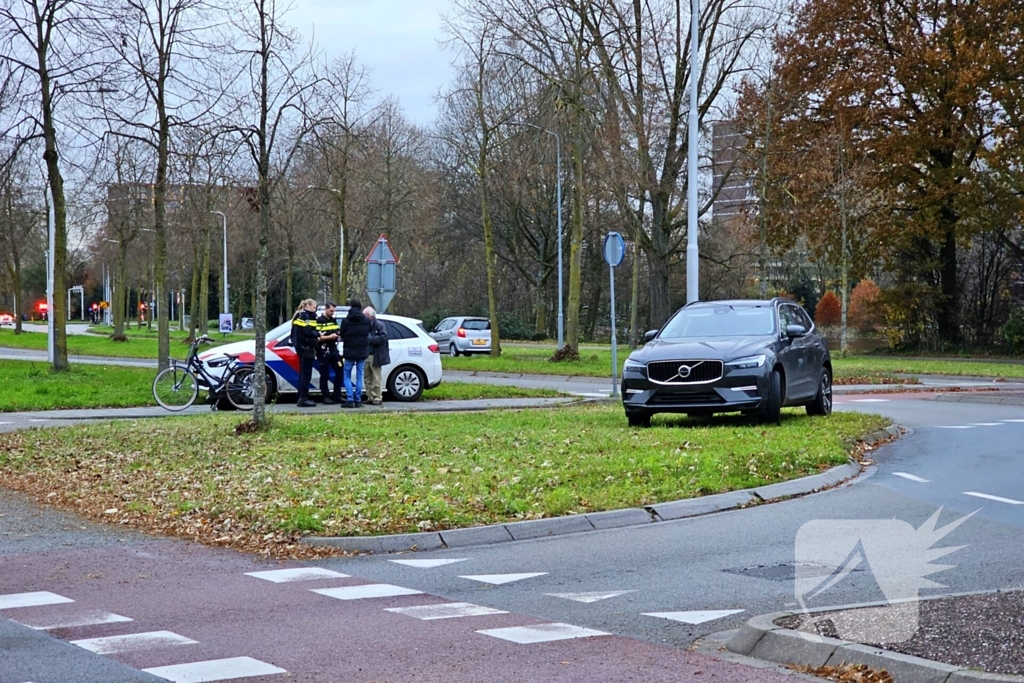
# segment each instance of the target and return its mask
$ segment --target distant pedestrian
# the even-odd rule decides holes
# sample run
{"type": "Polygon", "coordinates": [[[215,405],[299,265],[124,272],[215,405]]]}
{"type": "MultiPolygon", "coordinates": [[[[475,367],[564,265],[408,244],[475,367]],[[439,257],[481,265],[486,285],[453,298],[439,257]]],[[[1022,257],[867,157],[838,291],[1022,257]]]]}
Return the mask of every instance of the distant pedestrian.
{"type": "Polygon", "coordinates": [[[335,317],[336,303],[329,301],[325,305],[323,312],[317,319],[317,326],[319,337],[317,352],[320,391],[325,405],[341,403],[341,358],[338,350],[339,330],[339,325],[335,317]],[[329,381],[333,374],[333,395],[330,390],[329,381]]]}
{"type": "Polygon", "coordinates": [[[313,299],[303,299],[292,319],[291,342],[299,358],[300,369],[297,406],[302,407],[315,407],[315,403],[308,398],[313,366],[315,362],[319,335],[317,328],[316,315],[317,302],[313,299]]]}
{"type": "Polygon", "coordinates": [[[347,398],[343,408],[360,408],[363,390],[364,370],[365,361],[369,354],[369,342],[370,322],[362,312],[361,302],[357,299],[351,299],[348,303],[349,309],[340,326],[340,335],[342,343],[343,367],[343,377],[347,398]],[[351,378],[353,368],[356,370],[356,381],[354,387],[351,378]]]}
{"type": "Polygon", "coordinates": [[[371,307],[366,307],[363,311],[364,316],[370,321],[369,344],[369,355],[366,366],[366,389],[369,402],[373,405],[378,406],[382,404],[382,371],[383,367],[390,364],[389,343],[387,331],[383,323],[377,319],[375,310],[371,307]]]}

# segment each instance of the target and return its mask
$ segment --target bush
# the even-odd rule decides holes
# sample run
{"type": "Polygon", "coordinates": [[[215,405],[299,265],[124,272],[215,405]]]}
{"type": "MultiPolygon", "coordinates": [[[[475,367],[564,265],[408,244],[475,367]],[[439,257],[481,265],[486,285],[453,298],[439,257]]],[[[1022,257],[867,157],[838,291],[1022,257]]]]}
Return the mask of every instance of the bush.
{"type": "Polygon", "coordinates": [[[874,332],[880,327],[882,320],[882,313],[880,303],[880,288],[870,279],[859,282],[852,292],[848,310],[848,321],[851,326],[863,332],[874,332]]]}
{"type": "Polygon", "coordinates": [[[825,293],[818,303],[815,310],[814,317],[815,323],[820,326],[831,326],[838,325],[841,321],[841,303],[838,297],[830,290],[825,293]]]}
{"type": "Polygon", "coordinates": [[[1013,312],[1008,320],[1003,326],[1001,330],[1004,339],[1010,348],[1012,353],[1019,353],[1024,351],[1024,309],[1018,309],[1013,312]]]}

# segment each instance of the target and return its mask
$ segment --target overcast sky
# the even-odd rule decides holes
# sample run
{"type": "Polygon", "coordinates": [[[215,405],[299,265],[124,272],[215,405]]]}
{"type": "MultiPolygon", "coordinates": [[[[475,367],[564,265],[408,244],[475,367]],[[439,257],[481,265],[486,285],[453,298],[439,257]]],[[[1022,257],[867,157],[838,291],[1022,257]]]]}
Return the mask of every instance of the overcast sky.
{"type": "Polygon", "coordinates": [[[452,54],[438,43],[443,38],[440,15],[450,11],[450,0],[294,0],[294,9],[287,19],[307,38],[313,36],[329,58],[354,50],[358,60],[370,69],[370,80],[381,98],[391,93],[397,97],[410,121],[420,125],[430,125],[436,116],[435,95],[450,79],[452,54]]]}

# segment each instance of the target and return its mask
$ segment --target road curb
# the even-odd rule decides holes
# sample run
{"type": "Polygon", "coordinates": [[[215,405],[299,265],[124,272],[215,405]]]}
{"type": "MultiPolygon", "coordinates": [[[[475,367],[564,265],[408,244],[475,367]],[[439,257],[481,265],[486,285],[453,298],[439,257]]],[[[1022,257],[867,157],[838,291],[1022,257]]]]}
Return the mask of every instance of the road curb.
{"type": "Polygon", "coordinates": [[[931,400],[943,402],[972,403],[1017,406],[1024,406],[1024,397],[1020,396],[1008,397],[1004,397],[989,395],[985,395],[978,392],[972,393],[970,392],[958,393],[939,393],[932,397],[931,400]]]}
{"type": "MultiPolygon", "coordinates": [[[[812,493],[832,487],[861,476],[862,466],[852,460],[846,464],[834,467],[820,474],[781,483],[726,493],[649,505],[641,507],[521,521],[440,531],[363,537],[333,537],[305,536],[300,543],[313,546],[326,546],[359,553],[384,553],[486,545],[600,530],[636,526],[700,516],[812,493]]],[[[857,440],[868,447],[875,447],[905,434],[907,430],[900,425],[893,424],[857,440]]]]}
{"type": "MultiPolygon", "coordinates": [[[[800,612],[777,612],[755,616],[750,619],[727,640],[725,647],[731,653],[783,665],[802,665],[816,668],[843,664],[866,665],[874,669],[885,669],[900,683],[963,683],[983,681],[1001,681],[1007,683],[1024,683],[1024,676],[988,673],[848,641],[801,633],[775,624],[776,619],[803,614],[800,612]]],[[[869,607],[891,606],[887,601],[810,609],[807,613],[832,612],[869,607]]],[[[999,591],[922,597],[921,601],[968,595],[993,593],[999,591]]]]}

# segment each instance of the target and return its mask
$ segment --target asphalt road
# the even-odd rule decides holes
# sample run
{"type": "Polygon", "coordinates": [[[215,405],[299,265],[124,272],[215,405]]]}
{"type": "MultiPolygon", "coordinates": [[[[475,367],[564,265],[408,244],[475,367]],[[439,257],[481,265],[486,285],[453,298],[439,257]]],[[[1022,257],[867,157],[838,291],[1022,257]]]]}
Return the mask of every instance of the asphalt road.
{"type": "MultiPolygon", "coordinates": [[[[977,512],[936,546],[965,546],[941,560],[952,567],[931,577],[948,588],[923,590],[928,593],[1024,587],[1024,472],[1019,464],[1024,428],[1024,407],[934,402],[920,394],[838,397],[836,409],[881,412],[913,430],[903,440],[872,453],[878,468],[851,485],[803,498],[687,520],[459,550],[335,559],[302,565],[347,574],[276,583],[246,573],[300,565],[271,565],[241,554],[127,534],[33,506],[0,491],[0,635],[5,650],[0,683],[152,680],[137,671],[154,668],[172,678],[176,670],[161,667],[228,658],[236,668],[270,666],[285,672],[245,680],[360,681],[566,680],[571,681],[785,680],[778,671],[741,668],[686,650],[696,637],[739,626],[750,615],[790,608],[795,604],[793,568],[796,535],[803,524],[816,520],[904,520],[917,529],[942,506],[941,525],[977,512]],[[552,623],[572,625],[583,638],[523,644],[499,638],[551,637],[552,623]],[[350,589],[381,583],[420,593],[363,598],[350,589]],[[25,605],[46,598],[9,595],[50,591],[49,604],[25,605]],[[151,634],[126,640],[94,641],[103,636],[151,634]],[[50,626],[50,630],[34,630],[6,621],[4,617],[35,627],[50,626]],[[431,611],[407,609],[447,604],[431,611]],[[110,651],[95,655],[82,647],[110,651]]],[[[872,573],[859,570],[829,590],[816,603],[836,605],[882,599],[872,573]]]]}

